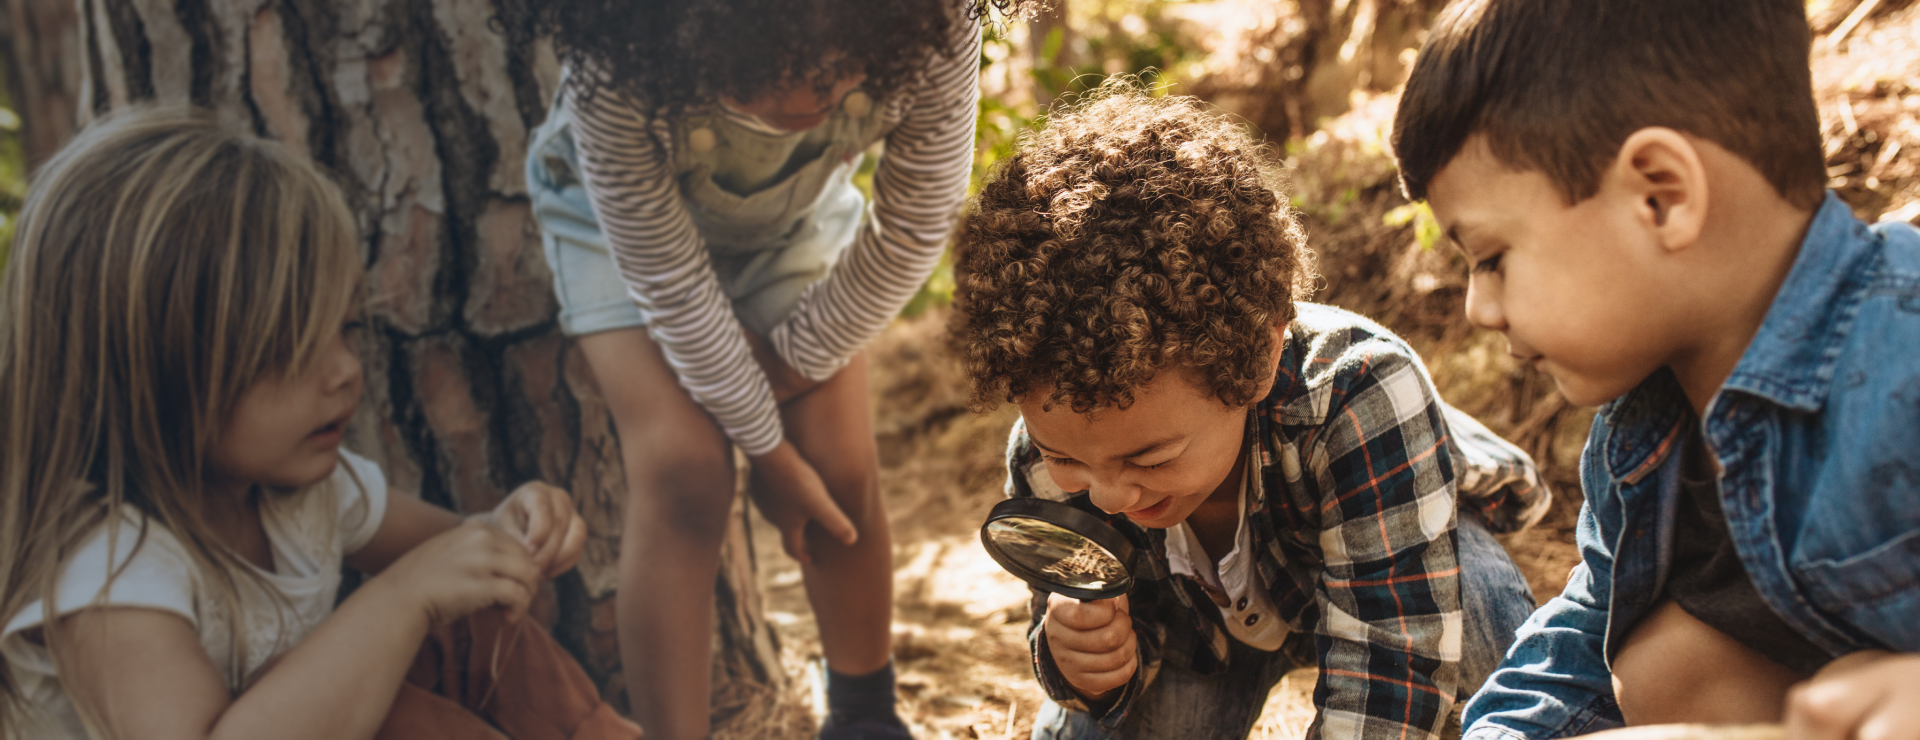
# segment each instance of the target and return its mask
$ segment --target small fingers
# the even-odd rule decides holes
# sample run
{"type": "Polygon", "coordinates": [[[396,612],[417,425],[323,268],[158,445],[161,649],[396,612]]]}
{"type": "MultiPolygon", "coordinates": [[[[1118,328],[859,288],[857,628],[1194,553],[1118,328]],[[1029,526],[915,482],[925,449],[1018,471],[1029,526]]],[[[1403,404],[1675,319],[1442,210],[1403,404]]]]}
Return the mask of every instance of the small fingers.
{"type": "Polygon", "coordinates": [[[529,551],[538,552],[546,544],[551,526],[552,518],[538,488],[530,486],[520,490],[525,495],[516,495],[525,516],[525,527],[521,539],[529,551]]]}
{"type": "Polygon", "coordinates": [[[1090,630],[1081,630],[1061,625],[1054,629],[1049,629],[1047,633],[1056,649],[1091,654],[1106,654],[1120,652],[1133,642],[1134,634],[1130,620],[1115,620],[1090,630]]]}
{"type": "Polygon", "coordinates": [[[1864,721],[1858,724],[1853,736],[1858,740],[1915,740],[1920,737],[1920,701],[1913,701],[1911,697],[1906,701],[1891,700],[1884,702],[1875,708],[1864,721]]]}
{"type": "Polygon", "coordinates": [[[783,548],[787,554],[803,565],[812,565],[812,560],[806,544],[804,521],[799,526],[783,528],[781,532],[783,548]]]}
{"type": "Polygon", "coordinates": [[[517,621],[530,607],[534,591],[528,584],[509,578],[507,579],[494,579],[492,591],[491,604],[505,609],[508,613],[508,621],[517,621]]]}
{"type": "Polygon", "coordinates": [[[1106,653],[1093,654],[1056,650],[1053,655],[1056,664],[1071,684],[1082,691],[1092,694],[1100,694],[1125,685],[1135,673],[1138,663],[1137,648],[1129,632],[1129,638],[1121,649],[1106,653]]]}
{"type": "Polygon", "coordinates": [[[1796,685],[1789,693],[1786,715],[1786,736],[1798,740],[1847,740],[1854,737],[1854,728],[1883,698],[1883,688],[1860,685],[1856,682],[1842,678],[1826,679],[1816,678],[1796,685]]]}
{"type": "Polygon", "coordinates": [[[1081,632],[1096,629],[1117,621],[1119,599],[1111,599],[1088,601],[1083,601],[1052,593],[1049,597],[1048,612],[1048,619],[1057,623],[1062,627],[1081,632]]]}
{"type": "Polygon", "coordinates": [[[850,546],[856,543],[858,539],[857,529],[851,520],[831,497],[825,493],[824,489],[815,489],[817,496],[811,496],[807,504],[807,516],[825,530],[827,534],[844,545],[850,546]]]}
{"type": "Polygon", "coordinates": [[[547,578],[556,577],[574,568],[582,557],[587,531],[584,519],[578,516],[570,516],[564,537],[560,538],[561,544],[555,559],[548,567],[547,578]]]}

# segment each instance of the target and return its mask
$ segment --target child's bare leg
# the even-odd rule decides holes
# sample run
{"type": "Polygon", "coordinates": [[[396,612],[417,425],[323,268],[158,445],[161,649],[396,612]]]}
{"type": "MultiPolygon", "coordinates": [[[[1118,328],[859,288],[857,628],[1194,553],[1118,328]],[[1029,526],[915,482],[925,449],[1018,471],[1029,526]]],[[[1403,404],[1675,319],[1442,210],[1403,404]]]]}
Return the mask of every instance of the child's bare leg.
{"type": "Polygon", "coordinates": [[[782,415],[787,435],[822,478],[833,498],[858,529],[857,543],[847,547],[814,526],[809,529],[807,545],[815,563],[802,568],[810,602],[815,613],[826,662],[836,673],[861,676],[885,667],[889,660],[892,598],[892,552],[889,526],[879,493],[877,451],[868,396],[866,355],[863,351],[830,380],[783,406],[782,415]]]}
{"type": "Polygon", "coordinates": [[[713,589],[718,569],[719,549],[728,521],[734,483],[730,443],[711,417],[688,395],[644,327],[590,334],[579,341],[612,414],[620,437],[628,489],[616,601],[618,633],[625,684],[634,717],[653,740],[689,740],[709,734],[710,675],[713,589]]]}
{"type": "Polygon", "coordinates": [[[1654,608],[1628,635],[1613,664],[1614,693],[1628,725],[1671,723],[1776,723],[1782,719],[1787,690],[1793,683],[1804,678],[1697,619],[1669,599],[1654,608]]]}

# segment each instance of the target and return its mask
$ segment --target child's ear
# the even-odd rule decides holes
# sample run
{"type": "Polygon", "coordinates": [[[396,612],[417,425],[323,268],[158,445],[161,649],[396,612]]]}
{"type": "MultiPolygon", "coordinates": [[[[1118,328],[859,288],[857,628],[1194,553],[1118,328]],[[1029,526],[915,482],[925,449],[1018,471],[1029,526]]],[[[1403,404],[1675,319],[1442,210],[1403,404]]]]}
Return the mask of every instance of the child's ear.
{"type": "Polygon", "coordinates": [[[1287,323],[1283,321],[1275,324],[1273,328],[1273,340],[1270,354],[1267,360],[1267,372],[1263,375],[1254,397],[1255,401],[1263,399],[1271,392],[1276,381],[1279,366],[1284,350],[1287,323]]]}
{"type": "Polygon", "coordinates": [[[1694,144],[1684,135],[1672,129],[1661,127],[1647,127],[1634,132],[1623,143],[1613,164],[1604,175],[1603,190],[1613,188],[1618,196],[1627,199],[1641,224],[1652,232],[1661,247],[1672,252],[1685,249],[1697,242],[1706,221],[1709,196],[1706,169],[1694,144]]]}

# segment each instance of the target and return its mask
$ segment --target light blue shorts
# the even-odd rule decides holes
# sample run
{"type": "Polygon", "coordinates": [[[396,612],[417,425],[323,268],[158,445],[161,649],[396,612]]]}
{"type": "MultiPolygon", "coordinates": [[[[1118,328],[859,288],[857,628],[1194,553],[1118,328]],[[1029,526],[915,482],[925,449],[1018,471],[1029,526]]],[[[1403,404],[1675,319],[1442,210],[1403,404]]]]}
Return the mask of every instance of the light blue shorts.
{"type": "MultiPolygon", "coordinates": [[[[533,211],[541,228],[544,254],[553,276],[561,331],[574,336],[645,325],[651,320],[644,309],[631,297],[611,255],[577,165],[575,149],[562,106],[555,106],[549,121],[537,130],[525,166],[533,211]]],[[[868,207],[864,196],[850,183],[851,167],[846,167],[821,194],[810,217],[791,234],[772,239],[768,246],[750,250],[709,249],[714,273],[743,325],[764,336],[791,313],[806,287],[826,276],[846,247],[852,243],[868,207]]]]}

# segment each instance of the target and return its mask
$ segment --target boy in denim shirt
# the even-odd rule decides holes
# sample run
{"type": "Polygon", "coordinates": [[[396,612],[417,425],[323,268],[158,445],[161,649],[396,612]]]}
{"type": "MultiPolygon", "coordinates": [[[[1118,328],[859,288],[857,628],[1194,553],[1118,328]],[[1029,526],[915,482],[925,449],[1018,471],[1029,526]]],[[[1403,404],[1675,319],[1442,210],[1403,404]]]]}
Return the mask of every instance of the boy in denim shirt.
{"type": "Polygon", "coordinates": [[[1920,234],[1905,224],[1866,226],[1828,193],[1808,64],[1810,34],[1801,0],[1480,0],[1457,3],[1443,15],[1420,53],[1396,118],[1394,144],[1409,197],[1428,200],[1443,229],[1473,267],[1466,311],[1474,324],[1505,333],[1514,356],[1550,374],[1570,401],[1603,405],[1582,458],[1586,502],[1576,534],[1582,557],[1565,590],[1527,620],[1505,662],[1466,709],[1467,738],[1556,738],[1632,723],[1786,721],[1790,738],[1920,738],[1920,473],[1920,234]]]}
{"type": "Polygon", "coordinates": [[[1063,501],[1107,516],[1140,551],[1132,587],[1119,598],[1087,602],[1035,592],[1030,640],[1036,676],[1050,699],[1034,723],[1035,740],[1245,737],[1278,679],[1297,666],[1319,668],[1313,738],[1424,740],[1439,734],[1458,693],[1470,693],[1496,664],[1534,602],[1525,582],[1489,531],[1510,531],[1538,520],[1548,501],[1526,456],[1439,400],[1417,355],[1399,338],[1359,315],[1293,300],[1306,281],[1304,235],[1275,189],[1275,171],[1242,129],[1191,100],[1110,89],[1072,110],[1056,112],[985,184],[962,226],[955,336],[978,406],[1015,402],[1023,413],[1008,445],[1008,494],[1063,501]]]}

